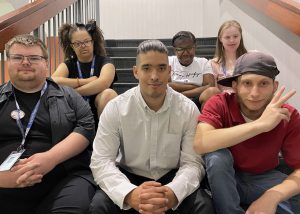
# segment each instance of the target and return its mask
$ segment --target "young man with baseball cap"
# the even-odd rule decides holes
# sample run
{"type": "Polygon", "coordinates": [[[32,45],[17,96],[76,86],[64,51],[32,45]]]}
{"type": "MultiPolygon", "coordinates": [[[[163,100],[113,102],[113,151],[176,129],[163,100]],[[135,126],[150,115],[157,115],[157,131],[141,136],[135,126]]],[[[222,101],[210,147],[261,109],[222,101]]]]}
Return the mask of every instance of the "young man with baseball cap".
{"type": "Polygon", "coordinates": [[[296,109],[286,103],[295,93],[294,89],[283,95],[285,88],[281,87],[277,93],[278,83],[274,78],[280,73],[272,56],[259,52],[248,52],[237,59],[235,69],[232,77],[221,80],[217,83],[226,86],[232,86],[235,92],[231,94],[225,93],[219,94],[208,100],[200,116],[194,143],[195,150],[201,154],[205,154],[206,170],[215,206],[217,213],[228,214],[236,214],[245,213],[240,204],[248,206],[246,214],[262,213],[266,214],[281,213],[300,213],[300,116],[296,109]],[[289,175],[283,174],[275,169],[279,164],[278,155],[281,152],[287,165],[295,170],[289,175]]]}

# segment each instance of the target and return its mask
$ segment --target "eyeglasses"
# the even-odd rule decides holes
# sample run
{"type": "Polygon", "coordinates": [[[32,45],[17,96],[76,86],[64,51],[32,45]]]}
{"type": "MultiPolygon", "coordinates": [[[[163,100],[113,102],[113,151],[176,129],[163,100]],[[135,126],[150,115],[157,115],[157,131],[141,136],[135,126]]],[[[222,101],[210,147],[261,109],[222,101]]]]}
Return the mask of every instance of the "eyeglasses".
{"type": "Polygon", "coordinates": [[[43,56],[35,55],[26,55],[28,56],[17,54],[9,54],[8,58],[13,62],[15,63],[19,63],[21,64],[24,60],[26,57],[28,61],[30,64],[36,64],[40,63],[43,59],[47,59],[43,56]]]}
{"type": "Polygon", "coordinates": [[[175,51],[179,54],[181,54],[185,51],[190,52],[196,47],[194,46],[190,46],[192,47],[180,48],[175,48],[175,51]]]}
{"type": "Polygon", "coordinates": [[[72,47],[74,48],[78,48],[83,46],[84,47],[88,47],[92,44],[92,40],[88,40],[81,42],[77,42],[71,43],[72,47]]]}

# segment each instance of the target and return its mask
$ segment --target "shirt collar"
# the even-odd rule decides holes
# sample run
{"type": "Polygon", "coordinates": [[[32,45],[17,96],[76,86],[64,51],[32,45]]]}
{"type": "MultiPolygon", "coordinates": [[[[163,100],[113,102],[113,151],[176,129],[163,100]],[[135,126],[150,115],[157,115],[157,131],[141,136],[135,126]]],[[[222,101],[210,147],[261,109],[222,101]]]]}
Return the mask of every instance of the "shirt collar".
{"type": "MultiPolygon", "coordinates": [[[[171,92],[171,88],[168,86],[167,86],[165,99],[163,104],[162,107],[155,113],[160,113],[166,111],[170,106],[171,96],[172,96],[171,92]]],[[[149,108],[142,96],[141,93],[140,89],[140,85],[139,84],[136,88],[135,92],[135,96],[136,96],[140,104],[145,110],[154,112],[153,110],[149,108]]]]}

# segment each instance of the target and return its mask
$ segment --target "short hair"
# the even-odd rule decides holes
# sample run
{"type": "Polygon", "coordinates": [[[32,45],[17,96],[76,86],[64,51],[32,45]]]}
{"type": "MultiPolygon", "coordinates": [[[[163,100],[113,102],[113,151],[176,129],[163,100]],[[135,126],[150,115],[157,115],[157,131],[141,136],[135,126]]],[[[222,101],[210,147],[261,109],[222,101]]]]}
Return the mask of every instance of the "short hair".
{"type": "Polygon", "coordinates": [[[138,64],[138,55],[144,53],[144,54],[150,51],[155,51],[168,55],[168,50],[167,48],[161,41],[157,40],[146,40],[142,42],[141,42],[138,47],[137,50],[136,64],[138,64]]]}
{"type": "Polygon", "coordinates": [[[177,33],[173,36],[172,41],[172,46],[175,47],[175,43],[177,39],[181,39],[186,38],[191,39],[193,42],[193,44],[196,44],[196,39],[193,33],[192,33],[188,31],[181,31],[177,33]]]}
{"type": "Polygon", "coordinates": [[[11,47],[15,44],[18,44],[23,45],[27,47],[38,46],[41,48],[43,56],[47,61],[48,57],[48,53],[46,45],[38,38],[32,35],[28,34],[21,34],[23,35],[18,35],[14,37],[7,42],[5,46],[6,54],[7,57],[9,57],[11,47]]]}

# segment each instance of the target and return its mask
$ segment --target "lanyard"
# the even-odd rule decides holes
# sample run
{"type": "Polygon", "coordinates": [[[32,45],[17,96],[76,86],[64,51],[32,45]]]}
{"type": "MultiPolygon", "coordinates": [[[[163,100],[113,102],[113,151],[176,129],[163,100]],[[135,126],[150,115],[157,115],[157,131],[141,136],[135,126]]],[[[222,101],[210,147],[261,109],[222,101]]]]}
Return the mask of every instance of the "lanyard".
{"type": "MultiPolygon", "coordinates": [[[[83,78],[81,69],[79,61],[77,59],[77,65],[78,75],[81,80],[83,78]]],[[[90,73],[90,77],[92,77],[94,73],[95,61],[95,57],[94,55],[92,62],[90,73]]]]}
{"type": "MultiPolygon", "coordinates": [[[[77,65],[78,75],[80,79],[83,79],[83,77],[79,61],[77,59],[77,65]]],[[[91,67],[90,72],[90,76],[91,78],[94,74],[95,60],[95,55],[93,58],[91,67]]],[[[89,97],[85,96],[83,98],[87,101],[89,102],[89,97]]]]}
{"type": "Polygon", "coordinates": [[[14,95],[15,101],[18,114],[17,115],[16,121],[19,128],[21,132],[22,136],[22,141],[20,146],[18,149],[18,151],[25,148],[24,147],[24,146],[26,138],[32,126],[34,120],[36,116],[40,103],[41,98],[46,90],[47,88],[47,83],[46,81],[42,89],[40,97],[33,110],[30,116],[25,132],[24,131],[24,127],[21,121],[20,112],[21,111],[14,92],[14,95]]]}

